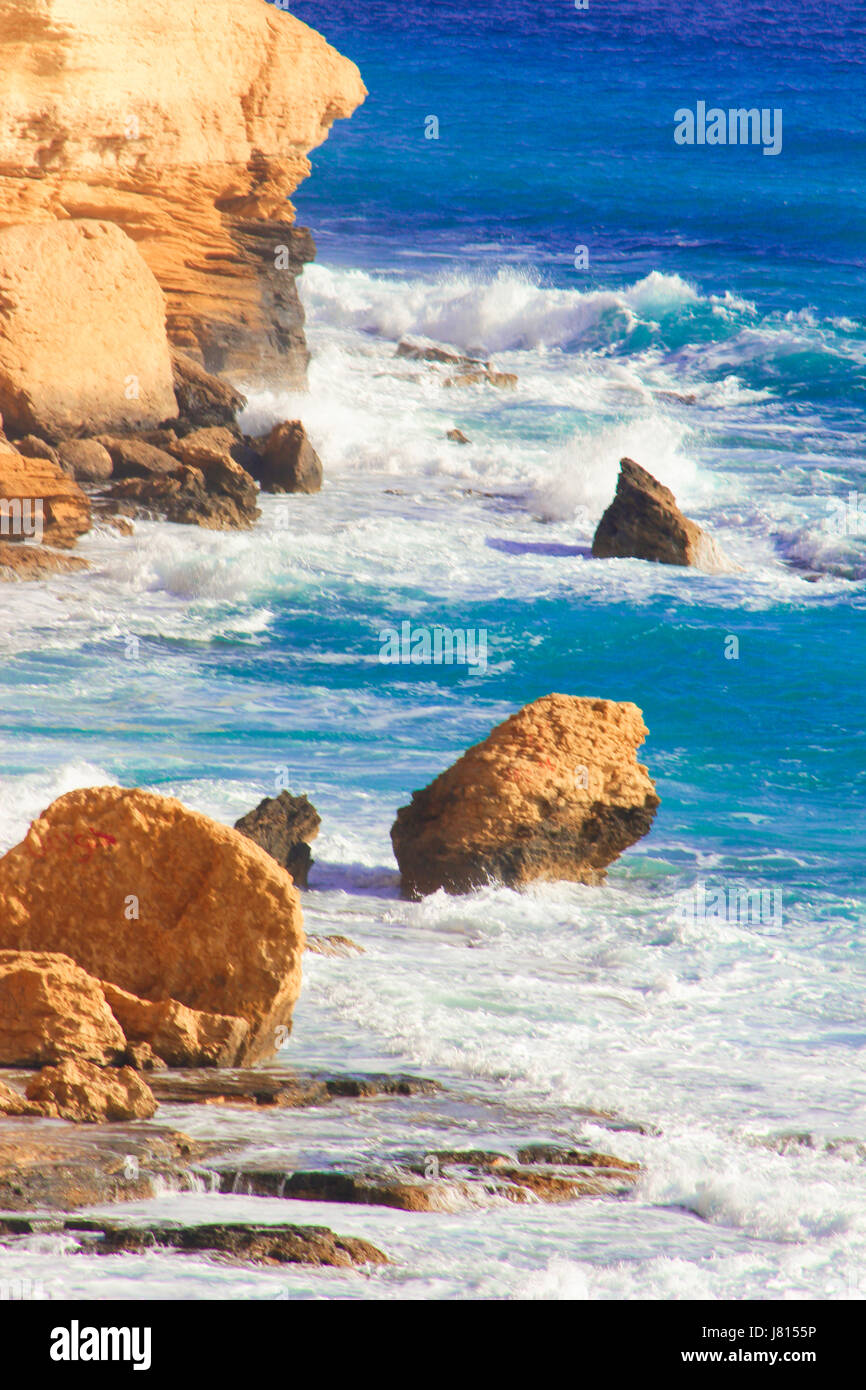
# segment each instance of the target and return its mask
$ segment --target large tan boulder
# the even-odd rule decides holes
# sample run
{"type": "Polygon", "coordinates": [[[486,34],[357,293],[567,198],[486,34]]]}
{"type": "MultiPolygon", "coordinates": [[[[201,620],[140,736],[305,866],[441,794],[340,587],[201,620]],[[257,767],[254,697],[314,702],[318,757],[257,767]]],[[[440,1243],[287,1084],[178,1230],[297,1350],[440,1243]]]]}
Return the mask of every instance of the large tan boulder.
{"type": "Polygon", "coordinates": [[[271,379],[277,370],[284,385],[302,384],[306,363],[302,313],[294,277],[315,254],[310,236],[294,226],[289,196],[310,171],[309,152],[324,141],[334,120],[350,115],[366,95],[358,69],[301,21],[262,0],[207,0],[207,5],[158,0],[0,0],[0,225],[85,217],[117,222],[133,238],[166,293],[171,341],[211,370],[271,379]]]}
{"type": "Polygon", "coordinates": [[[91,434],[105,428],[154,426],[177,413],[170,353],[165,328],[165,300],[157,281],[127,234],[107,221],[69,221],[10,226],[0,230],[0,407],[8,430],[57,438],[78,431],[91,434]]]}
{"type": "Polygon", "coordinates": [[[90,530],[92,522],[90,502],[76,481],[64,474],[58,465],[45,458],[26,458],[13,451],[0,451],[0,536],[6,543],[13,544],[30,539],[64,549],[72,547],[78,538],[90,530]]]}
{"type": "Polygon", "coordinates": [[[633,460],[625,458],[621,460],[615,498],[603,515],[594,536],[592,553],[595,558],[636,558],[674,565],[691,566],[710,572],[720,572],[731,568],[712,538],[680,511],[673,493],[633,460]]]}
{"type": "Polygon", "coordinates": [[[314,493],[321,490],[323,481],[323,469],[321,461],[309,440],[302,422],[294,419],[275,425],[267,438],[261,442],[261,454],[256,466],[255,475],[264,491],[272,493],[314,493]]]}
{"type": "Polygon", "coordinates": [[[108,982],[102,982],[102,989],[107,1003],[130,1043],[147,1043],[156,1055],[172,1067],[235,1066],[244,1058],[247,1050],[250,1030],[247,1022],[241,1018],[193,1010],[173,999],[166,999],[155,1002],[144,1000],[108,982]]]}
{"type": "Polygon", "coordinates": [[[105,1065],[117,1060],[125,1050],[126,1038],[98,983],[66,955],[42,952],[25,952],[2,950],[0,954],[0,1066],[40,1066],[74,1057],[105,1065]]]}
{"type": "Polygon", "coordinates": [[[33,1077],[26,1087],[26,1098],[37,1105],[46,1117],[64,1119],[79,1123],[119,1122],[151,1118],[157,1110],[157,1102],[149,1087],[134,1070],[128,1067],[105,1069],[86,1061],[68,1060],[55,1067],[45,1068],[33,1077]]]}
{"type": "Polygon", "coordinates": [[[25,840],[0,859],[0,948],[65,952],[93,976],[151,1001],[173,999],[195,1010],[246,1019],[251,1031],[241,1059],[248,1061],[276,1051],[275,1029],[290,1025],[293,1007],[300,990],[304,937],[299,897],[288,874],[246,837],[184,807],[179,801],[138,790],[102,787],[71,792],[58,799],[33,823],[25,840]]]}
{"type": "Polygon", "coordinates": [[[442,889],[456,894],[492,882],[519,887],[535,879],[568,880],[590,884],[601,882],[607,865],[649,830],[660,800],[645,767],[634,756],[648,731],[635,704],[551,694],[528,705],[498,726],[425,789],[413,793],[411,806],[400,808],[391,835],[405,890],[414,896],[442,889]]]}

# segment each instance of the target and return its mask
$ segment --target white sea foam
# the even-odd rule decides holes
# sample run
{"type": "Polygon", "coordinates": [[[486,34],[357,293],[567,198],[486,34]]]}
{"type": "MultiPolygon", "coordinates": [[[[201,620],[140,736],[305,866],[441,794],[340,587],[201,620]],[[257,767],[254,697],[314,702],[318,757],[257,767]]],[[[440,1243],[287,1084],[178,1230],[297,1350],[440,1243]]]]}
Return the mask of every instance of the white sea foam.
{"type": "Polygon", "coordinates": [[[360,270],[337,271],[315,264],[304,273],[303,296],[311,318],[319,324],[364,333],[395,341],[408,335],[420,335],[455,345],[465,352],[498,352],[559,347],[600,346],[619,340],[639,322],[653,322],[699,300],[696,290],[678,276],[653,273],[624,290],[581,291],[553,288],[524,272],[506,269],[493,276],[449,273],[434,281],[374,277],[360,270]]]}
{"type": "MultiPolygon", "coordinates": [[[[457,900],[441,893],[416,904],[401,901],[388,832],[397,805],[376,777],[410,722],[447,728],[455,755],[469,740],[467,712],[443,691],[408,685],[402,696],[360,688],[341,704],[327,687],[328,662],[361,665],[379,649],[355,636],[346,649],[295,644],[291,627],[279,655],[322,669],[319,679],[294,684],[288,664],[262,695],[254,682],[225,682],[214,666],[201,673],[218,640],[255,651],[289,603],[334,617],[346,597],[373,617],[386,601],[412,615],[431,595],[453,605],[488,602],[493,612],[507,585],[509,600],[572,596],[638,606],[663,595],[737,611],[813,600],[816,589],[782,561],[846,572],[851,542],[825,529],[826,500],[811,494],[816,468],[824,488],[839,487],[836,456],[818,457],[803,436],[814,427],[775,415],[770,390],[749,388],[747,363],[757,349],[742,325],[755,307],[732,296],[707,300],[676,276],[599,294],[554,290],[510,272],[491,280],[382,278],[312,266],[302,280],[314,353],[309,393],[255,392],[243,422],[252,433],[300,415],[326,463],[319,497],[262,497],[263,520],[252,534],[214,535],[197,529],[140,523],[132,540],[107,534],[86,538],[87,578],[18,587],[7,607],[0,647],[74,655],[75,717],[101,751],[82,761],[73,740],[57,762],[57,742],[31,736],[42,764],[0,782],[0,849],[20,841],[30,820],[62,791],[125,780],[117,771],[121,757],[146,765],[159,789],[229,824],[266,794],[280,763],[325,815],[304,912],[310,932],[340,931],[364,946],[364,956],[334,960],[308,955],[290,1058],[296,1066],[414,1070],[436,1076],[446,1088],[442,1117],[431,1106],[337,1108],[308,1113],[301,1134],[291,1114],[203,1108],[165,1120],[313,1166],[337,1152],[359,1162],[407,1147],[452,1147],[469,1129],[473,1144],[510,1149],[527,1140],[585,1140],[645,1166],[638,1192],[621,1202],[436,1215],[164,1192],[138,1212],[186,1219],[320,1222],[365,1237],[387,1250],[394,1264],[363,1283],[363,1295],[385,1297],[850,1297],[861,1279],[866,1291],[866,1163],[825,1151],[824,1139],[862,1135],[861,1005],[849,973],[851,932],[812,950],[820,912],[833,912],[818,892],[782,936],[736,923],[683,920],[677,893],[718,871],[723,856],[693,848],[686,827],[662,848],[625,856],[604,887],[490,888],[457,900]],[[593,526],[613,494],[619,458],[628,453],[671,487],[680,501],[734,552],[739,575],[707,577],[638,562],[596,565],[586,559],[593,526]],[[518,392],[445,391],[440,371],[395,358],[395,341],[405,333],[500,353],[518,392]],[[705,311],[734,337],[705,349],[665,354],[652,332],[666,318],[705,311]],[[150,699],[177,709],[178,740],[137,747],[150,699]],[[321,725],[345,734],[337,766],[309,739],[282,736],[321,725]],[[583,1110],[615,1111],[662,1133],[613,1133],[583,1110]],[[755,450],[711,443],[719,413],[755,450]],[[769,1134],[794,1129],[815,1137],[779,1152],[761,1146],[769,1134]],[[641,325],[650,345],[627,357],[606,350],[641,325]],[[794,444],[782,481],[767,442],[794,444]],[[127,632],[140,637],[142,664],[126,663],[127,632]],[[115,763],[106,707],[123,735],[115,763]],[[471,437],[461,448],[444,437],[455,423],[471,437]],[[210,766],[218,728],[232,736],[210,766]]],[[[244,1272],[165,1256],[100,1261],[100,1296],[358,1296],[358,1278],[304,1270],[244,1272]]],[[[28,1272],[59,1280],[66,1297],[93,1295],[90,1263],[51,1246],[27,1251],[28,1272]]],[[[50,716],[66,692],[38,683],[39,671],[21,680],[21,706],[31,700],[50,716]]],[[[434,768],[425,752],[402,749],[406,791],[429,780],[434,768]]],[[[491,669],[519,658],[491,631],[491,669]]],[[[752,326],[767,352],[787,345],[774,328],[752,326]]],[[[805,323],[781,325],[797,341],[824,330],[805,323]]],[[[845,579],[822,582],[822,595],[845,592],[845,579]]]]}
{"type": "Polygon", "coordinates": [[[102,767],[79,760],[71,760],[58,767],[39,770],[23,775],[0,777],[0,853],[4,852],[23,839],[31,822],[57,798],[71,791],[92,786],[118,785],[116,779],[102,767]]]}

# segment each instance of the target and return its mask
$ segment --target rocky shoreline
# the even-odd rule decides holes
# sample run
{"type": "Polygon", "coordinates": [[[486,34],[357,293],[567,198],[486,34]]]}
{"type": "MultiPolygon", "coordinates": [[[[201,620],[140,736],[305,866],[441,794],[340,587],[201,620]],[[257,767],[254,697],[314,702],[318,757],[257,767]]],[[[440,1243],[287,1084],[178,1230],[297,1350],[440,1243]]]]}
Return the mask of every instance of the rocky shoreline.
{"type": "MultiPolygon", "coordinates": [[[[237,1161],[230,1146],[199,1146],[161,1121],[184,1107],[282,1111],[426,1097],[435,1113],[442,1087],[422,1077],[294,1073],[266,1065],[289,1039],[305,947],[347,962],[364,951],[345,936],[305,938],[299,884],[305,883],[321,818],[308,800],[282,791],[227,828],[170,799],[136,789],[102,787],[67,793],[32,823],[24,840],[0,858],[0,1166],[0,1208],[30,1215],[140,1199],[163,1187],[442,1213],[491,1202],[557,1202],[624,1196],[637,1182],[639,1166],[575,1140],[541,1142],[534,1129],[516,1150],[455,1149],[391,1153],[361,1167],[275,1168],[237,1161]],[[113,1127],[124,1133],[125,1178],[121,1179],[113,1127]]],[[[636,708],[554,695],[525,708],[435,782],[437,802],[420,792],[395,822],[395,846],[409,896],[444,886],[452,893],[510,874],[515,884],[554,876],[596,883],[610,859],[650,825],[658,798],[634,751],[645,731],[636,708]],[[424,827],[406,821],[424,806],[424,827]]],[[[70,1222],[43,1228],[0,1223],[0,1240],[48,1228],[81,1236],[82,1251],[104,1253],[158,1247],[253,1262],[353,1263],[388,1259],[321,1231],[146,1227],[70,1222]]],[[[629,1129],[614,1117],[595,1115],[592,1123],[629,1129]]]]}
{"type": "MultiPolygon", "coordinates": [[[[250,1196],[273,1201],[327,1203],[339,1207],[383,1207],[409,1213],[456,1214],[466,1210],[493,1211],[501,1204],[554,1203],[627,1197],[641,1176],[640,1164],[600,1151],[585,1139],[538,1141],[530,1128],[525,1143],[493,1151],[475,1148],[387,1150],[377,1162],[334,1160],[318,1170],[244,1158],[242,1139],[192,1138],[181,1130],[145,1122],[72,1128],[18,1119],[0,1122],[0,1212],[0,1246],[13,1247],[35,1235],[64,1235],[73,1238],[82,1254],[142,1253],[156,1248],[253,1264],[293,1263],[340,1266],[390,1263],[390,1256],[376,1246],[322,1228],[270,1222],[265,1226],[218,1219],[221,1199],[250,1196]],[[126,1208],[168,1191],[206,1194],[215,1218],[208,1226],[151,1220],[139,1214],[109,1219],[83,1217],[74,1213],[109,1204],[126,1208]]],[[[408,1106],[420,1100],[428,1116],[442,1106],[442,1123],[447,1124],[447,1102],[471,1107],[470,1099],[450,1096],[435,1081],[406,1075],[305,1074],[272,1068],[253,1071],[180,1071],[152,1079],[159,1098],[182,1123],[184,1108],[215,1107],[220,1116],[230,1109],[278,1112],[327,1106],[408,1106]]],[[[647,1131],[614,1116],[586,1112],[587,1124],[612,1133],[647,1131]]],[[[407,1109],[401,1129],[410,1134],[418,1115],[407,1109]]],[[[8,1073],[19,1086],[24,1074],[8,1073]]]]}
{"type": "MultiPolygon", "coordinates": [[[[308,155],[366,96],[357,68],[306,26],[253,0],[211,0],[208,27],[171,0],[154,0],[134,55],[125,36],[141,7],[119,0],[103,5],[105,25],[22,17],[20,5],[0,0],[0,580],[34,580],[88,569],[76,546],[95,526],[129,534],[141,518],[223,531],[255,528],[260,492],[316,494],[325,472],[300,420],[278,421],[266,435],[245,435],[238,421],[257,384],[304,385],[308,356],[296,279],[316,253],[309,231],[295,226],[289,197],[309,169],[308,155]],[[166,42],[189,77],[182,89],[160,73],[166,42]],[[37,59],[21,70],[22,43],[37,59]]],[[[635,1188],[641,1168],[574,1135],[526,1133],[522,1146],[390,1150],[367,1162],[285,1168],[244,1159],[235,1142],[195,1139],[172,1127],[183,1107],[291,1110],[372,1103],[397,1108],[423,1096],[435,1113],[442,1088],[422,1077],[287,1073],[271,1061],[290,1035],[305,949],[349,961],[363,949],[344,936],[305,936],[301,903],[321,818],[308,800],[282,791],[227,828],[169,798],[134,788],[92,787],[53,801],[0,863],[0,1245],[44,1232],[70,1236],[85,1255],[161,1249],[253,1264],[296,1263],[340,1267],[386,1264],[389,1256],[371,1243],[313,1227],[91,1220],[67,1215],[103,1203],[130,1204],[167,1189],[449,1213],[467,1206],[622,1198],[635,1188]]],[[[636,705],[550,694],[516,712],[399,810],[391,836],[406,896],[556,880],[596,885],[620,853],[648,832],[660,800],[636,752],[648,732],[636,705]]],[[[716,568],[722,563],[711,541],[679,511],[672,494],[631,460],[623,460],[617,496],[598,528],[592,554],[716,568]]],[[[450,391],[517,390],[517,377],[442,344],[404,339],[395,353],[450,391]]],[[[610,1115],[586,1117],[614,1133],[641,1128],[610,1115]]]]}

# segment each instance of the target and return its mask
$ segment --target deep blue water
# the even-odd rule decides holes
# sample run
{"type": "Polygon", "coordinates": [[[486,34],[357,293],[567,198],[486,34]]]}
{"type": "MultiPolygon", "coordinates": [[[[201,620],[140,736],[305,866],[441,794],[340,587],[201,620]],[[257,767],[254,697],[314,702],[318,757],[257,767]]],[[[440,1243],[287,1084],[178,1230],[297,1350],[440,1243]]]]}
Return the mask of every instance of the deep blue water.
{"type": "Polygon", "coordinates": [[[564,0],[463,4],[442,0],[356,5],[348,0],[299,0],[294,12],[358,62],[371,95],[363,107],[314,158],[315,176],[297,194],[298,215],[315,229],[328,251],[350,260],[392,264],[396,247],[452,256],[466,244],[495,243],[561,284],[574,285],[574,245],[590,247],[592,284],[655,269],[699,277],[706,288],[722,292],[736,282],[742,294],[787,311],[815,304],[821,311],[862,315],[866,303],[864,171],[866,167],[866,9],[858,4],[781,3],[669,0],[593,0],[585,12],[564,0]],[[674,111],[702,99],[710,106],[783,109],[783,150],[776,158],[750,147],[682,148],[673,143],[674,111]],[[439,141],[425,139],[426,116],[439,117],[439,141]]]}

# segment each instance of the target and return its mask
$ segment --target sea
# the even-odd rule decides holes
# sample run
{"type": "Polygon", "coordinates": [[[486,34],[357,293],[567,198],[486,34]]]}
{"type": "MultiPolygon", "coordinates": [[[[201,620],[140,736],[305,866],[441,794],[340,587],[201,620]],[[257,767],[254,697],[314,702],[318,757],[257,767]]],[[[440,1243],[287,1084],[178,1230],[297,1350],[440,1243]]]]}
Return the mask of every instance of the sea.
{"type": "Polygon", "coordinates": [[[301,417],[325,467],[322,493],[262,498],[262,521],[248,534],[139,522],[132,538],[97,530],[79,544],[93,572],[4,587],[0,641],[0,850],[18,843],[34,816],[65,791],[95,783],[148,787],[229,824],[282,786],[309,796],[324,819],[303,904],[308,932],[349,936],[364,953],[335,959],[310,954],[283,1067],[419,1074],[441,1084],[432,1096],[275,1112],[162,1106],[160,1119],[198,1137],[237,1141],[245,1155],[300,1169],[388,1161],[402,1152],[582,1141],[642,1165],[641,1181],[627,1197],[515,1205],[491,1196],[431,1214],[168,1190],[132,1209],[141,1219],[295,1221],[373,1240],[392,1262],[372,1271],[236,1268],[158,1252],[87,1259],[65,1237],[37,1235],[3,1254],[3,1277],[39,1280],[50,1298],[846,1300],[866,1297],[866,742],[863,693],[866,674],[866,15],[855,3],[704,0],[496,0],[295,0],[292,11],[359,64],[370,96],[352,120],[337,122],[292,201],[319,248],[299,283],[312,355],[308,393],[291,393],[277,380],[251,394],[242,422],[249,434],[301,417]],[[403,900],[389,834],[398,807],[512,712],[549,692],[635,702],[650,731],[641,753],[662,799],[651,833],[621,856],[599,888],[558,882],[403,900]],[[723,574],[590,556],[593,531],[612,497],[623,455],[654,473],[729,557],[723,574]],[[381,634],[406,624],[486,634],[486,661],[463,666],[383,663],[381,634]],[[677,111],[777,111],[782,146],[676,143],[677,111]],[[396,355],[403,338],[482,356],[518,378],[517,390],[443,386],[448,369],[396,355]]]}

